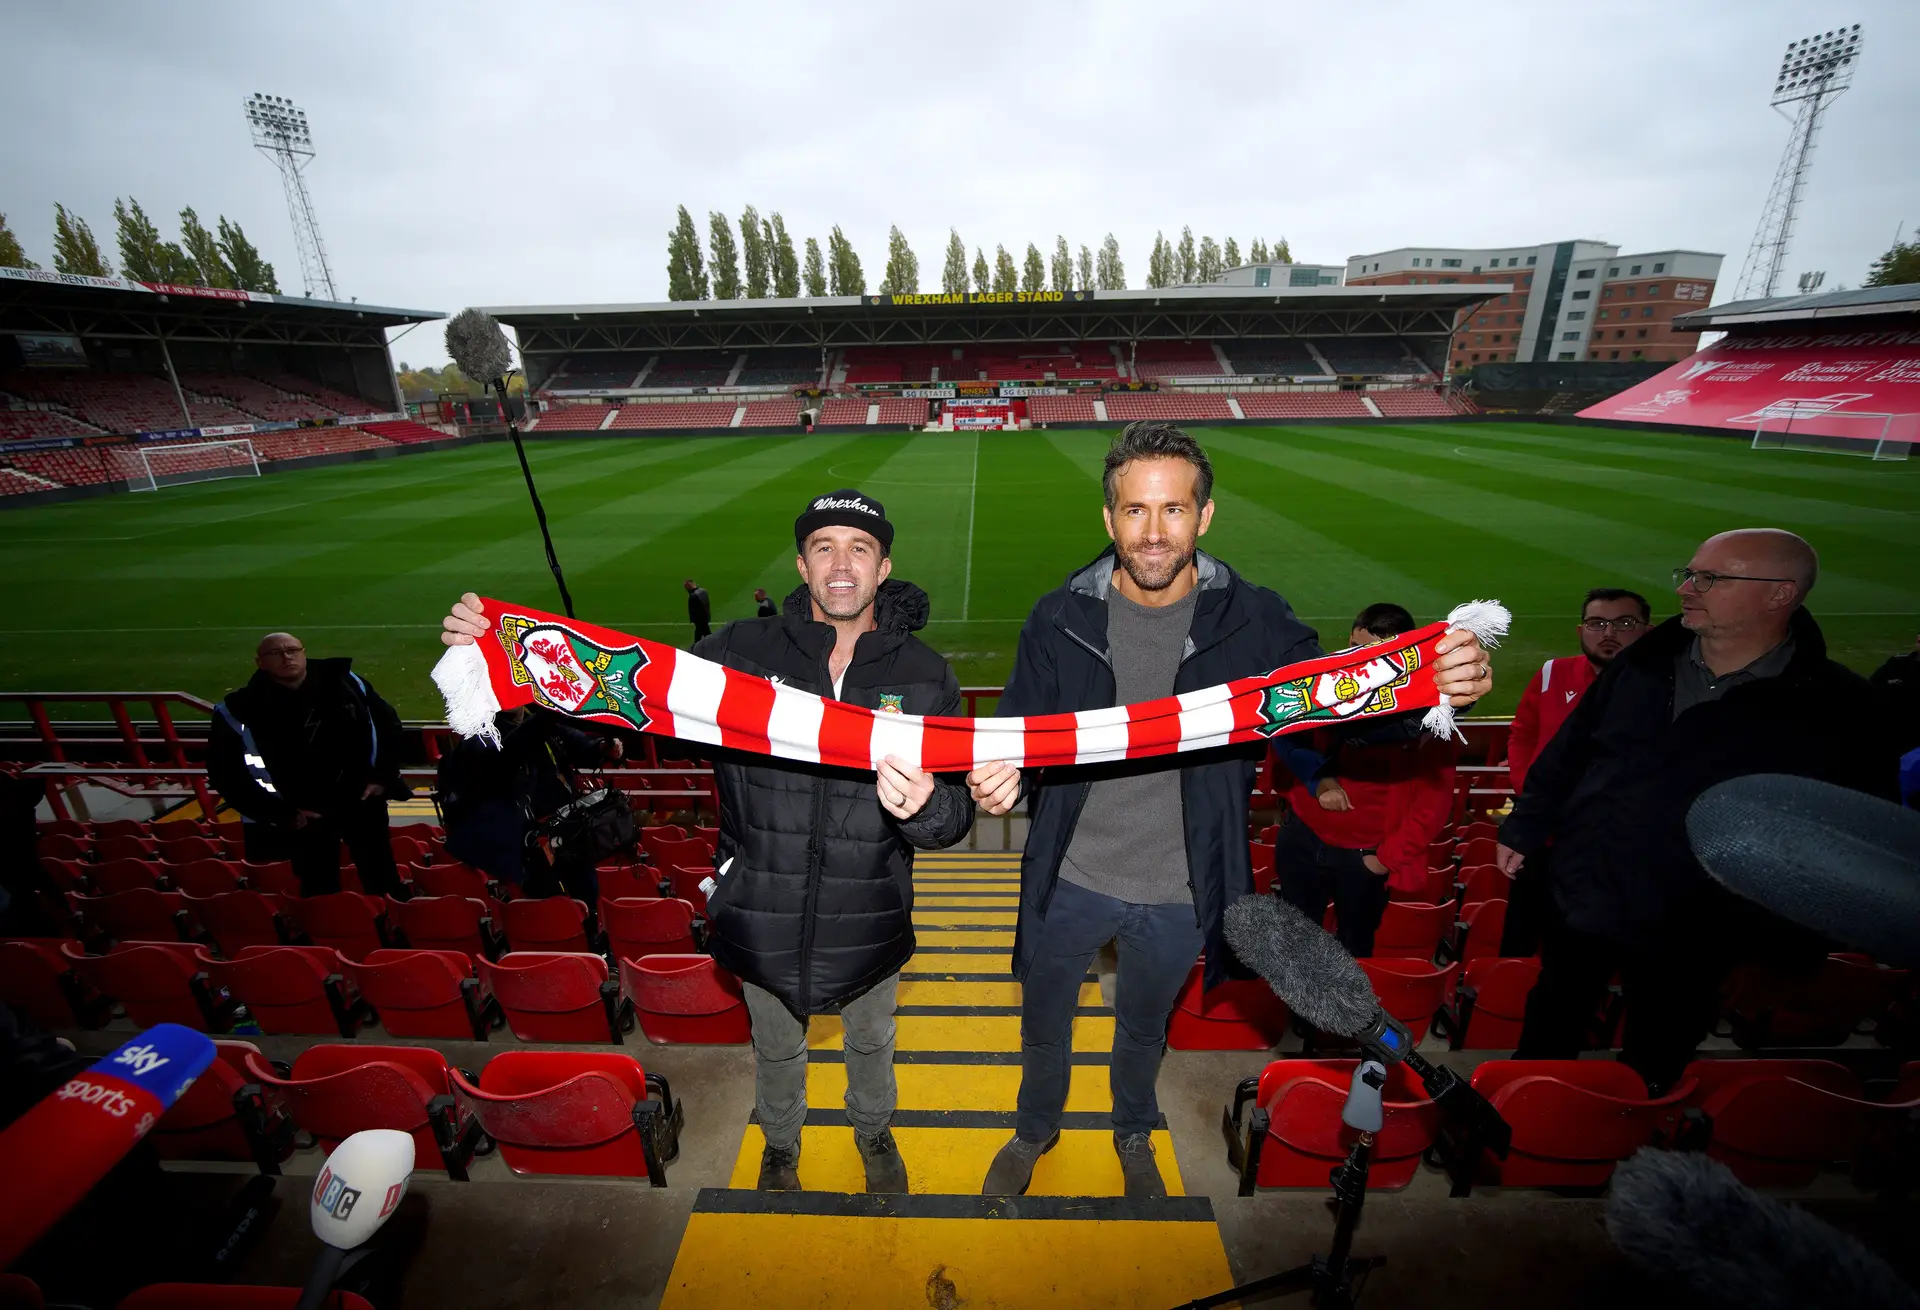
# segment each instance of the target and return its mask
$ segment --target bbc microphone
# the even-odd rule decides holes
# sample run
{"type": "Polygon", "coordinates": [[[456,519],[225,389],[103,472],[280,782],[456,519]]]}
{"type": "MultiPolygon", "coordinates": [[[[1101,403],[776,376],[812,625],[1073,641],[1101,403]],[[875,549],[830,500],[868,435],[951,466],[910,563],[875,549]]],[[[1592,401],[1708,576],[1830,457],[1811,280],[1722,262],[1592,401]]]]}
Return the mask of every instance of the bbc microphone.
{"type": "Polygon", "coordinates": [[[388,1129],[370,1129],[348,1135],[328,1157],[310,1195],[310,1224],[324,1246],[296,1305],[296,1310],[319,1310],[367,1242],[392,1217],[405,1194],[415,1161],[415,1142],[409,1133],[388,1129]]]}
{"type": "Polygon", "coordinates": [[[130,1152],[213,1061],[216,1048],[206,1035],[176,1024],[159,1024],[138,1035],[36,1103],[0,1134],[0,1269],[12,1263],[130,1152]]]}
{"type": "Polygon", "coordinates": [[[1381,1007],[1362,968],[1336,939],[1278,896],[1257,894],[1241,897],[1225,910],[1224,935],[1240,961],[1261,976],[1289,1008],[1323,1031],[1358,1042],[1365,1055],[1384,1064],[1405,1063],[1420,1079],[1444,1115],[1452,1116],[1500,1159],[1508,1157],[1512,1129],[1488,1101],[1449,1068],[1433,1065],[1418,1053],[1411,1031],[1381,1007]]]}
{"type": "Polygon", "coordinates": [[[1756,774],[1730,780],[1705,790],[1690,808],[1686,822],[1692,850],[1710,876],[1736,894],[1772,912],[1888,964],[1920,966],[1920,813],[1861,792],[1794,775],[1756,774]]]}

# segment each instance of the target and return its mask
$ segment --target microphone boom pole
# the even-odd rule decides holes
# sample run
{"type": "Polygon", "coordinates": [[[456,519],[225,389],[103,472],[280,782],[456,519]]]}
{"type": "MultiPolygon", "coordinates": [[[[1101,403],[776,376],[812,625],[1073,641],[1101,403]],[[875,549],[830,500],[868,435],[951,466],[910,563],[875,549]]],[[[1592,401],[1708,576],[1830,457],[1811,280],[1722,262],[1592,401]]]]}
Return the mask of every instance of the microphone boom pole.
{"type": "Polygon", "coordinates": [[[564,612],[569,618],[574,617],[573,603],[552,540],[544,507],[537,490],[520,434],[511,414],[508,403],[507,380],[503,377],[494,379],[491,384],[495,389],[529,494],[543,541],[546,557],[561,597],[564,612]]]}

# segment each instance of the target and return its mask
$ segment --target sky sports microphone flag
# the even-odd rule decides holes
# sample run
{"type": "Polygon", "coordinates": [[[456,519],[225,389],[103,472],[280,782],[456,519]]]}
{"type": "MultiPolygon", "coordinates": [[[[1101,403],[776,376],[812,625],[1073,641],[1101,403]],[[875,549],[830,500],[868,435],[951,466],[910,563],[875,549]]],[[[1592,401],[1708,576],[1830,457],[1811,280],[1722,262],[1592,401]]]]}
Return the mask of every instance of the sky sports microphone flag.
{"type": "Polygon", "coordinates": [[[136,1144],[212,1062],[216,1048],[206,1035],[172,1023],[151,1027],[47,1095],[0,1134],[0,1268],[6,1267],[94,1186],[136,1144]]]}
{"type": "Polygon", "coordinates": [[[495,738],[494,713],[532,704],[575,718],[764,755],[866,770],[889,754],[929,771],[964,771],[988,762],[1007,761],[1028,768],[1141,758],[1254,741],[1323,725],[1423,709],[1427,728],[1443,738],[1453,732],[1453,712],[1434,687],[1434,647],[1451,628],[1473,632],[1487,648],[1506,633],[1509,615],[1497,602],[1479,601],[1455,609],[1446,620],[1383,642],[1166,698],[1092,711],[1021,718],[925,717],[898,713],[883,702],[879,710],[849,705],[707,661],[680,649],[559,616],[485,598],[492,629],[474,644],[450,647],[432,674],[447,703],[449,725],[459,735],[495,738]]]}

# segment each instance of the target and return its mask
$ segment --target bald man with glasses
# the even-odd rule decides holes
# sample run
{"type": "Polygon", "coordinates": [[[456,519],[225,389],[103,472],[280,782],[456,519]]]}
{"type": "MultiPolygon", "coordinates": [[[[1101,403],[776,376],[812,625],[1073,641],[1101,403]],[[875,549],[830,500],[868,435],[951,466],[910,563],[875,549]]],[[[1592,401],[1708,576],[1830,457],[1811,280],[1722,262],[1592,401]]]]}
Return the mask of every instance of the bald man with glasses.
{"type": "Polygon", "coordinates": [[[1698,794],[1725,779],[1759,773],[1804,775],[1892,799],[1897,785],[1897,748],[1867,680],[1828,658],[1824,636],[1804,604],[1818,577],[1818,555],[1804,539],[1779,529],[1747,529],[1710,537],[1675,574],[1680,611],[1617,655],[1533,762],[1512,813],[1501,827],[1500,866],[1514,875],[1552,848],[1547,874],[1553,900],[1542,943],[1542,973],[1529,1001],[1517,1058],[1576,1058],[1617,969],[1627,1009],[1622,1061],[1637,1069],[1654,1094],[1670,1089],[1717,1017],[1719,985],[1735,962],[1787,953],[1818,959],[1822,946],[1713,884],[1688,848],[1683,819],[1698,794]]]}

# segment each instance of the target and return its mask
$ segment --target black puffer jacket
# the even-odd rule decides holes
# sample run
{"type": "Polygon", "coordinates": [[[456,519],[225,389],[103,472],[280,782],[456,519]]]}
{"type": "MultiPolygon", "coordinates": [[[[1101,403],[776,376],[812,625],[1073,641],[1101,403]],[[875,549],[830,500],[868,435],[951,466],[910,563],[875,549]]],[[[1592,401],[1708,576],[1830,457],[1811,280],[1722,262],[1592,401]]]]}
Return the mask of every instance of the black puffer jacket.
{"type": "MultiPolygon", "coordinates": [[[[1107,599],[1116,563],[1112,548],[1037,602],[1020,635],[1015,664],[996,713],[1009,716],[1066,713],[1112,707],[1117,693],[1107,642],[1107,599]]],[[[1206,937],[1205,985],[1212,988],[1227,977],[1228,955],[1222,929],[1225,906],[1254,890],[1246,831],[1250,791],[1267,745],[1251,743],[1196,751],[1179,756],[1186,846],[1196,922],[1206,937]]],[[[1174,688],[1177,694],[1259,674],[1322,654],[1316,632],[1298,619],[1280,595],[1243,579],[1223,561],[1198,553],[1198,597],[1174,688]]],[[[1037,927],[1045,918],[1065,855],[1093,781],[1125,766],[1085,765],[1038,769],[1023,775],[1022,787],[1031,794],[1031,823],[1024,853],[1014,972],[1024,978],[1037,927]]]]}
{"type": "Polygon", "coordinates": [[[1552,843],[1550,873],[1554,896],[1569,923],[1579,931],[1641,947],[1731,939],[1755,929],[1758,922],[1711,881],[1691,852],[1684,820],[1691,804],[1705,789],[1728,779],[1758,773],[1781,773],[1813,778],[1889,798],[1895,795],[1898,753],[1879,695],[1862,677],[1828,658],[1820,627],[1803,608],[1792,618],[1793,657],[1780,675],[1731,687],[1720,698],[1672,715],[1677,660],[1694,639],[1676,615],[1620,654],[1589,690],[1528,771],[1525,791],[1500,829],[1503,843],[1534,857],[1552,843]]]}
{"type": "MultiPolygon", "coordinates": [[[[796,1015],[835,1012],[902,967],[916,947],[911,920],[913,850],[951,847],[969,832],[974,809],[962,775],[941,775],[927,804],[910,822],[897,821],[880,806],[872,772],[834,768],[711,749],[722,799],[717,864],[733,863],[709,902],[710,950],[720,965],[778,996],[796,1015]]],[[[925,592],[910,583],[889,579],[877,591],[876,630],[860,636],[837,698],[849,704],[921,715],[958,715],[962,705],[957,679],[944,659],[912,634],[925,624],[930,607],[925,592]]],[[[809,594],[803,585],[787,597],[781,616],[734,621],[696,645],[695,654],[737,670],[773,679],[830,698],[834,695],[829,665],[835,630],[812,619],[809,594]]]]}
{"type": "Polygon", "coordinates": [[[257,671],[246,686],[229,693],[211,722],[207,761],[210,781],[232,808],[254,822],[291,823],[298,808],[327,814],[358,802],[367,783],[380,783],[388,800],[404,799],[411,795],[399,772],[401,720],[367,680],[352,672],[350,658],[310,659],[305,682],[294,690],[257,671]]]}

